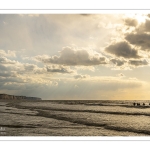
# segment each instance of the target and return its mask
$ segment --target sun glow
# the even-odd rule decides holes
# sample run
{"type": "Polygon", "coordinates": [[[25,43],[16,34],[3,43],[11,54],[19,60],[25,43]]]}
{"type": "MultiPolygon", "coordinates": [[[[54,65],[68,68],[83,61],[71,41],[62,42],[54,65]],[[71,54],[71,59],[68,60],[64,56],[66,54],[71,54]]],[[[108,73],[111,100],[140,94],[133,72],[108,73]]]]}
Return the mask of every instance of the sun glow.
{"type": "Polygon", "coordinates": [[[135,19],[140,23],[144,23],[147,17],[145,16],[147,15],[141,15],[137,14],[136,16],[135,14],[135,19]]]}
{"type": "Polygon", "coordinates": [[[139,24],[144,23],[147,18],[147,15],[145,14],[126,14],[127,19],[128,18],[132,18],[137,20],[139,24]]]}

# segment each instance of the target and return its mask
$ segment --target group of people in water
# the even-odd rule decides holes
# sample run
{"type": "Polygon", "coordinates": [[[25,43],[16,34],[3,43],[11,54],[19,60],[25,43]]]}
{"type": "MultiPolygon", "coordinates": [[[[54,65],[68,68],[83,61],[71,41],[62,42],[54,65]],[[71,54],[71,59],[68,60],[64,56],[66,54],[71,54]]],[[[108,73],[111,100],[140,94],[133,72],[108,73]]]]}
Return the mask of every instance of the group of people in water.
{"type": "MultiPolygon", "coordinates": [[[[143,106],[141,105],[145,106],[147,104],[143,103],[142,104],[138,103],[135,103],[134,101],[133,105],[136,106],[143,106]]],[[[150,106],[150,103],[149,104],[150,106]]]]}

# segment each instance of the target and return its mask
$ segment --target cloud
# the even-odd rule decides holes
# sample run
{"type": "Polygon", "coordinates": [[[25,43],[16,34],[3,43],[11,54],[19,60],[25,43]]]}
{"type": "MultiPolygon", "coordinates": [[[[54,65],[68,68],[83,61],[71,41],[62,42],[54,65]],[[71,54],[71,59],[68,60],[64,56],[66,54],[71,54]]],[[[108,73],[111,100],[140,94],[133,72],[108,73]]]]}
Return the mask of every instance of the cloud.
{"type": "Polygon", "coordinates": [[[31,75],[32,74],[38,73],[39,74],[47,72],[46,69],[47,68],[41,68],[34,64],[24,63],[19,62],[14,60],[11,60],[5,57],[0,57],[0,74],[3,75],[5,74],[7,76],[14,76],[14,72],[16,76],[17,73],[17,75],[22,74],[24,75],[29,74],[31,75]]]}
{"type": "Polygon", "coordinates": [[[16,55],[15,51],[9,50],[8,51],[0,50],[0,56],[9,57],[16,57],[16,55]]]}
{"type": "Polygon", "coordinates": [[[47,71],[47,72],[56,73],[74,73],[74,71],[70,69],[70,67],[63,66],[59,65],[50,65],[46,67],[47,71]]]}
{"type": "Polygon", "coordinates": [[[24,64],[23,63],[24,70],[28,72],[33,71],[38,68],[35,64],[31,64],[28,63],[24,64]]]}
{"type": "Polygon", "coordinates": [[[92,14],[79,14],[82,16],[90,16],[92,14]]]}
{"type": "Polygon", "coordinates": [[[150,32],[150,20],[146,19],[148,20],[145,20],[145,22],[141,24],[140,23],[140,27],[139,25],[135,30],[137,33],[141,33],[150,32]]]}
{"type": "Polygon", "coordinates": [[[135,33],[131,33],[129,34],[124,38],[132,44],[140,47],[141,47],[141,50],[146,51],[150,51],[150,34],[144,33],[139,33],[133,34],[135,33]]]}
{"type": "MultiPolygon", "coordinates": [[[[140,25],[136,26],[136,21],[131,19],[127,19],[123,22],[124,14],[118,15],[111,14],[107,15],[102,14],[89,16],[87,13],[82,15],[39,15],[38,17],[31,15],[25,15],[21,16],[17,15],[0,15],[0,34],[1,32],[0,41],[0,64],[0,92],[5,90],[9,92],[12,91],[12,93],[30,96],[36,95],[43,98],[50,99],[113,99],[114,94],[118,98],[125,98],[120,91],[131,93],[133,89],[142,88],[143,83],[138,80],[138,77],[148,82],[149,82],[149,78],[143,75],[141,77],[136,73],[140,70],[136,69],[131,71],[116,71],[112,71],[113,68],[117,69],[119,68],[124,69],[128,67],[133,68],[146,65],[148,63],[143,61],[145,60],[135,58],[144,57],[148,52],[136,51],[140,47],[133,48],[129,41],[127,42],[118,42],[128,35],[123,35],[132,32],[135,34],[147,34],[149,31],[149,20],[139,28],[140,32],[137,30],[140,25]],[[130,80],[126,77],[124,77],[124,72],[130,77],[136,74],[137,80],[130,80]],[[107,53],[98,53],[109,44],[107,53]],[[59,49],[67,44],[73,47],[66,47],[62,49],[59,49]],[[110,41],[113,41],[117,44],[110,44],[110,41]],[[35,62],[34,56],[38,55],[35,62]],[[102,77],[102,75],[106,75],[106,77],[102,77]],[[129,30],[125,31],[127,27],[129,30]],[[13,49],[10,51],[7,49],[13,49]],[[58,50],[62,50],[59,53],[58,50]],[[44,56],[43,54],[48,54],[44,56]],[[115,76],[114,78],[110,76],[115,76]]],[[[141,68],[146,71],[147,68],[141,68]]],[[[148,61],[148,58],[145,56],[148,61]]]]}
{"type": "Polygon", "coordinates": [[[82,79],[90,77],[88,76],[90,75],[85,75],[77,74],[79,75],[75,75],[74,78],[77,79],[82,79]]]}
{"type": "Polygon", "coordinates": [[[110,45],[109,46],[105,48],[105,51],[118,57],[122,57],[130,59],[128,58],[140,58],[139,54],[138,56],[138,51],[130,46],[127,42],[123,41],[124,42],[120,42],[110,45]]]}
{"type": "Polygon", "coordinates": [[[88,78],[84,78],[84,80],[72,80],[68,82],[67,79],[65,84],[63,81],[61,81],[59,82],[59,86],[57,88],[57,92],[53,94],[49,95],[45,92],[46,95],[43,95],[46,97],[47,94],[47,99],[59,99],[78,100],[76,99],[82,100],[80,99],[89,100],[93,99],[91,100],[98,99],[96,100],[105,99],[113,99],[113,96],[115,96],[122,93],[121,90],[123,90],[129,93],[133,90],[139,88],[141,88],[144,83],[138,80],[131,80],[123,78],[113,77],[92,77],[88,78]],[[69,91],[68,89],[69,86],[69,91]]]}
{"type": "Polygon", "coordinates": [[[146,20],[145,22],[141,24],[138,28],[135,29],[134,34],[133,32],[129,33],[125,36],[125,38],[129,43],[141,48],[141,50],[146,51],[150,51],[150,20],[146,20]]]}
{"type": "Polygon", "coordinates": [[[75,66],[74,68],[80,71],[80,70],[83,71],[90,71],[95,72],[95,66],[75,66]]]}
{"type": "MultiPolygon", "coordinates": [[[[21,84],[19,83],[24,83],[26,82],[22,79],[24,78],[13,76],[7,76],[3,77],[5,76],[0,76],[0,83],[6,84],[9,83],[16,83],[21,84]]],[[[12,90],[13,90],[13,89],[12,88],[12,90]]]]}
{"type": "Polygon", "coordinates": [[[70,69],[70,67],[58,65],[52,65],[40,67],[35,64],[29,63],[23,63],[13,60],[11,60],[5,57],[0,57],[0,76],[4,76],[8,77],[15,76],[17,77],[17,75],[21,75],[25,76],[30,74],[31,76],[36,74],[37,76],[38,74],[41,75],[41,74],[46,75],[48,73],[75,73],[75,71],[70,69]]]}
{"type": "Polygon", "coordinates": [[[0,64],[0,70],[2,71],[6,71],[11,70],[12,67],[8,66],[4,64],[0,64]]]}
{"type": "Polygon", "coordinates": [[[69,68],[71,67],[59,65],[51,65],[45,66],[42,68],[39,67],[33,64],[24,64],[24,71],[27,72],[32,72],[38,74],[54,73],[63,73],[61,74],[69,73],[67,74],[71,73],[75,73],[75,71],[71,69],[69,68]]]}
{"type": "Polygon", "coordinates": [[[0,76],[3,77],[17,77],[17,72],[15,68],[14,69],[13,65],[10,65],[0,64],[0,76]]]}
{"type": "Polygon", "coordinates": [[[24,17],[28,17],[26,16],[33,17],[39,17],[39,14],[19,14],[19,16],[24,17]]]}
{"type": "Polygon", "coordinates": [[[26,73],[30,73],[39,74],[43,74],[47,72],[47,69],[45,67],[41,68],[34,64],[24,63],[26,64],[21,64],[21,66],[20,70],[18,70],[21,74],[26,73]]]}
{"type": "Polygon", "coordinates": [[[0,71],[0,76],[3,77],[17,77],[17,73],[16,72],[4,71],[0,71]]]}
{"type": "Polygon", "coordinates": [[[45,68],[41,68],[34,64],[24,63],[14,61],[10,61],[9,59],[9,62],[6,58],[7,61],[4,62],[3,60],[3,62],[0,66],[0,69],[3,69],[3,71],[7,71],[14,72],[14,71],[18,73],[16,74],[28,74],[31,73],[29,74],[37,73],[41,73],[39,72],[43,73],[47,71],[46,70],[45,68]]]}
{"type": "Polygon", "coordinates": [[[110,58],[110,62],[111,62],[117,66],[123,66],[126,61],[124,60],[122,60],[115,58],[111,59],[110,58]]]}
{"type": "Polygon", "coordinates": [[[81,50],[76,50],[70,47],[66,47],[60,52],[60,56],[54,56],[50,57],[42,56],[36,56],[35,58],[38,60],[43,62],[44,63],[58,64],[72,66],[90,66],[95,65],[106,64],[107,62],[106,63],[106,58],[99,53],[92,51],[85,50],[79,49],[81,50]]]}
{"type": "Polygon", "coordinates": [[[145,60],[129,60],[129,64],[133,65],[134,66],[142,66],[150,64],[145,60]]]}
{"type": "MultiPolygon", "coordinates": [[[[138,80],[130,80],[125,78],[111,77],[104,76],[100,77],[98,76],[96,77],[84,78],[84,80],[68,79],[64,80],[56,81],[51,81],[50,85],[45,83],[48,83],[48,80],[43,81],[41,80],[43,79],[34,77],[30,77],[29,82],[23,83],[12,82],[8,82],[4,84],[0,84],[3,86],[0,86],[0,90],[7,89],[8,93],[12,91],[16,93],[18,95],[22,95],[31,96],[36,95],[37,97],[41,97],[44,99],[54,100],[59,99],[59,100],[64,99],[73,100],[80,99],[78,100],[85,99],[89,100],[92,99],[98,99],[96,100],[105,99],[113,99],[113,96],[120,94],[124,94],[120,91],[122,90],[126,91],[126,92],[131,94],[132,90],[140,88],[144,85],[144,82],[138,80]],[[51,94],[48,93],[51,91],[51,94]]],[[[121,96],[118,98],[117,99],[121,98],[121,96]]]]}
{"type": "Polygon", "coordinates": [[[12,77],[16,76],[16,74],[11,72],[1,72],[0,70],[0,76],[3,77],[11,77],[12,75],[12,77]]]}
{"type": "Polygon", "coordinates": [[[144,26],[146,28],[144,28],[146,32],[150,32],[150,20],[146,20],[144,26]]]}
{"type": "Polygon", "coordinates": [[[130,26],[135,26],[133,27],[137,26],[138,23],[136,19],[128,18],[126,19],[125,20],[125,25],[130,26]]]}
{"type": "Polygon", "coordinates": [[[116,75],[121,78],[126,76],[122,73],[120,73],[116,75]]]}
{"type": "Polygon", "coordinates": [[[0,55],[0,63],[3,64],[16,64],[17,62],[18,61],[8,59],[8,58],[2,56],[2,58],[0,55]]]}

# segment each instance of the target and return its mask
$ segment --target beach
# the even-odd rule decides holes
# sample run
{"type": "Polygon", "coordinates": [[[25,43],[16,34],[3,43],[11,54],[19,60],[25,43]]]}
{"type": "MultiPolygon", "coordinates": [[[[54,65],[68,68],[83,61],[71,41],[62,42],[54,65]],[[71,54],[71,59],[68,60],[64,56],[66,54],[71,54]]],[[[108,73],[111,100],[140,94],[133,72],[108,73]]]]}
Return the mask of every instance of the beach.
{"type": "MultiPolygon", "coordinates": [[[[62,100],[58,101],[46,100],[0,100],[0,112],[1,116],[0,123],[0,136],[150,136],[150,127],[149,129],[150,122],[150,110],[149,101],[145,101],[145,106],[134,106],[133,103],[137,101],[109,101],[110,100],[101,101],[73,100],[62,100]]],[[[142,104],[144,102],[139,100],[138,102],[142,104]]]]}

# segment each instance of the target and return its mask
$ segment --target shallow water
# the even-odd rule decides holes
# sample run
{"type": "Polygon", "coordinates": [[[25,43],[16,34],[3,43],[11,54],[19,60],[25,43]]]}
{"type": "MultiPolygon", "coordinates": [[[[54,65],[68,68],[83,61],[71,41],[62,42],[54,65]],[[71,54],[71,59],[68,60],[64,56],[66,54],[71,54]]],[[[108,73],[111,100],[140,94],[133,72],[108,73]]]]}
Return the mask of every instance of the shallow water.
{"type": "Polygon", "coordinates": [[[150,136],[150,110],[149,101],[139,101],[141,104],[145,102],[147,106],[133,106],[133,101],[41,101],[5,100],[0,100],[0,111],[1,115],[0,124],[0,135],[3,136],[150,136]]]}

